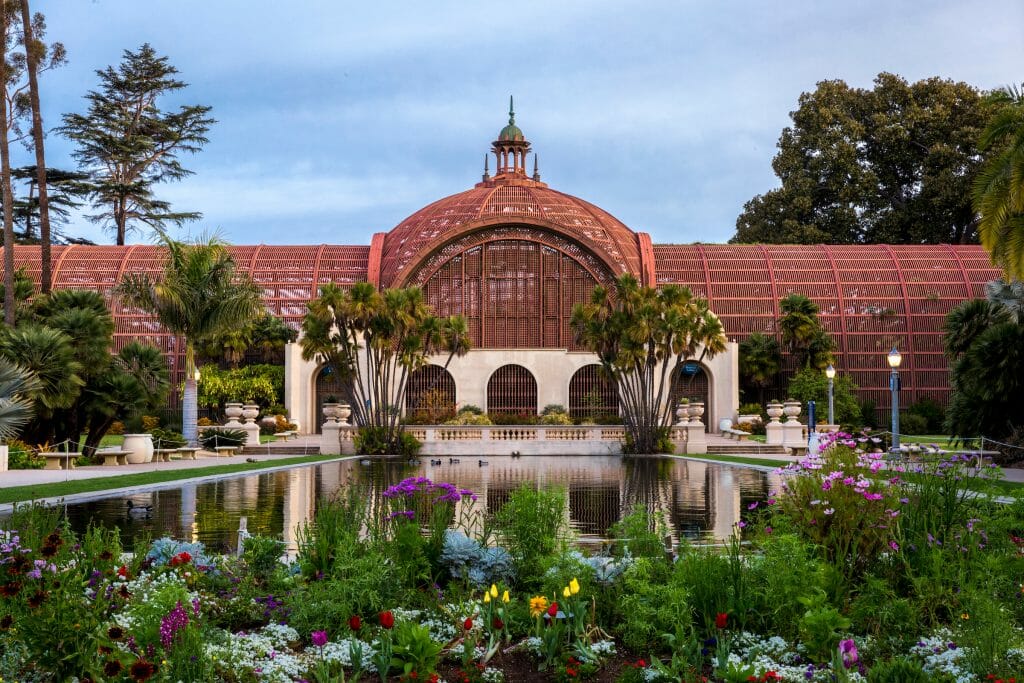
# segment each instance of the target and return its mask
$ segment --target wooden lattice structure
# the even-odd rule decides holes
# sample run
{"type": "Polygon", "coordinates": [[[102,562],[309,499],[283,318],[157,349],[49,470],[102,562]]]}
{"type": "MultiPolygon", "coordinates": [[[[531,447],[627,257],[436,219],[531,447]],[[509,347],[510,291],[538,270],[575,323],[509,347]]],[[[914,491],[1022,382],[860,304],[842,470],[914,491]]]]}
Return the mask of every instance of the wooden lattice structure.
{"type": "Polygon", "coordinates": [[[531,372],[523,366],[512,364],[499,367],[489,379],[487,385],[487,412],[497,414],[531,416],[536,415],[538,411],[537,386],[536,380],[531,372]]]}
{"type": "Polygon", "coordinates": [[[583,367],[576,371],[569,382],[569,411],[572,418],[595,418],[611,415],[618,415],[619,409],[617,394],[614,384],[601,372],[600,364],[591,364],[583,367]]]}
{"type": "Polygon", "coordinates": [[[444,412],[454,412],[456,404],[456,386],[453,376],[442,366],[431,364],[418,369],[411,373],[408,379],[405,401],[405,408],[407,415],[419,411],[444,412]]]}

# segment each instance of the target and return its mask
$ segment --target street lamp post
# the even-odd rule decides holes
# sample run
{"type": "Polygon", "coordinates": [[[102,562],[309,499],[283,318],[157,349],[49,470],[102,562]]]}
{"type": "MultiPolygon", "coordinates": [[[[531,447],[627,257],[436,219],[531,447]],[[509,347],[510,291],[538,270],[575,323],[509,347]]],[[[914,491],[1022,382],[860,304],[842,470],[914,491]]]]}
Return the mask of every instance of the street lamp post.
{"type": "Polygon", "coordinates": [[[902,356],[898,349],[894,346],[888,354],[887,359],[891,369],[890,380],[890,388],[892,396],[891,404],[892,406],[892,450],[896,451],[900,448],[899,437],[899,413],[898,394],[900,387],[900,381],[898,369],[902,360],[902,356]]]}
{"type": "Polygon", "coordinates": [[[824,371],[828,379],[828,421],[829,425],[834,425],[834,378],[837,372],[831,362],[824,371]]]}

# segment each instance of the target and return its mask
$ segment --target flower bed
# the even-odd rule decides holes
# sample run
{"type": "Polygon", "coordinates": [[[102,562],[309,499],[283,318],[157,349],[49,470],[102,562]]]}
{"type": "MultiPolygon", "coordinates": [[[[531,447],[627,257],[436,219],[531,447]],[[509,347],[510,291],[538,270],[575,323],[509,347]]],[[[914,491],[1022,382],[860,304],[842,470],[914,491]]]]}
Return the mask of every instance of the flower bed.
{"type": "Polygon", "coordinates": [[[300,532],[298,557],[281,563],[282,545],[274,539],[250,537],[240,557],[211,554],[201,544],[162,539],[125,554],[116,533],[96,528],[76,537],[49,508],[19,509],[0,533],[0,673],[4,680],[155,681],[445,681],[452,683],[535,681],[958,681],[1015,680],[1024,668],[1024,558],[1018,542],[1024,534],[1023,505],[999,505],[966,489],[967,479],[979,476],[962,458],[897,466],[861,450],[857,439],[841,434],[818,455],[786,469],[783,489],[747,505],[734,537],[724,548],[681,547],[673,558],[660,543],[666,529],[640,509],[617,523],[608,555],[586,556],[574,548],[565,521],[565,492],[521,488],[496,512],[479,510],[473,492],[423,478],[404,480],[373,501],[347,491],[320,505],[313,521],[300,532]]]}

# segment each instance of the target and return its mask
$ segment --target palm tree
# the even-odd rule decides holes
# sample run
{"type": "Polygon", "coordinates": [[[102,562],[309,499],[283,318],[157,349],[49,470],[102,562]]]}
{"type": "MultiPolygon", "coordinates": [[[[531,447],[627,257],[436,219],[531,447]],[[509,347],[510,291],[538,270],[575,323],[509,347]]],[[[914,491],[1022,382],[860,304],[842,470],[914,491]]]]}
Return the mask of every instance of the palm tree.
{"type": "Polygon", "coordinates": [[[195,349],[197,344],[228,330],[240,328],[251,322],[261,312],[260,288],[247,276],[239,271],[224,242],[215,236],[203,237],[192,243],[178,242],[161,232],[161,239],[168,252],[162,275],[155,279],[144,273],[126,275],[115,290],[125,305],[141,309],[151,314],[170,332],[183,338],[185,347],[183,410],[183,434],[191,445],[197,443],[197,388],[195,376],[195,349]]]}
{"type": "Polygon", "coordinates": [[[32,400],[27,396],[36,388],[36,380],[33,374],[25,369],[5,359],[0,358],[0,439],[7,441],[17,436],[23,426],[31,419],[33,407],[32,400]]]}
{"type": "Polygon", "coordinates": [[[951,359],[957,358],[967,351],[984,331],[996,325],[1008,322],[1012,319],[1009,310],[1003,306],[988,300],[975,299],[963,302],[947,314],[943,329],[943,344],[946,355],[951,359]]]}
{"type": "Polygon", "coordinates": [[[758,389],[758,402],[764,405],[764,390],[774,382],[781,369],[781,356],[778,342],[772,337],[764,334],[755,332],[739,344],[739,373],[758,389]]]}
{"type": "Polygon", "coordinates": [[[1008,279],[1024,279],[1024,90],[1011,86],[995,92],[992,97],[993,102],[1000,107],[979,140],[980,151],[995,153],[985,163],[975,180],[973,188],[973,206],[981,217],[978,229],[981,242],[990,253],[993,262],[1003,267],[1008,279]]]}

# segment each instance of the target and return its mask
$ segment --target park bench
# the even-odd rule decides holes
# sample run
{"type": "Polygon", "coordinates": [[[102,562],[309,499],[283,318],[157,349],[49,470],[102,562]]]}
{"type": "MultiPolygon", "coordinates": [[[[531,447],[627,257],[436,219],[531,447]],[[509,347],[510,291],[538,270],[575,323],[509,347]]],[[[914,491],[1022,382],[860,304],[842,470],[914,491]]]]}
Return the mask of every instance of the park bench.
{"type": "Polygon", "coordinates": [[[127,458],[133,451],[114,448],[102,449],[96,452],[103,457],[103,466],[114,466],[127,465],[127,458]]]}
{"type": "Polygon", "coordinates": [[[290,431],[285,431],[279,432],[274,435],[282,441],[287,441],[288,439],[297,435],[295,431],[288,430],[290,431]]]}
{"type": "Polygon", "coordinates": [[[216,452],[218,457],[230,457],[235,455],[240,448],[240,446],[218,446],[214,449],[216,452]]]}
{"type": "Polygon", "coordinates": [[[51,470],[69,470],[75,468],[75,462],[82,454],[79,452],[42,452],[39,454],[47,460],[44,469],[51,470]]]}
{"type": "Polygon", "coordinates": [[[178,449],[174,448],[172,449],[161,448],[157,449],[154,449],[154,453],[153,462],[170,462],[170,458],[171,454],[177,453],[178,449]]]}
{"type": "Polygon", "coordinates": [[[722,429],[722,434],[727,438],[733,438],[738,441],[742,441],[747,439],[750,435],[750,433],[740,430],[732,428],[722,429]]]}
{"type": "Polygon", "coordinates": [[[177,453],[180,454],[183,460],[197,460],[197,453],[200,449],[196,447],[181,447],[177,449],[177,453]]]}

